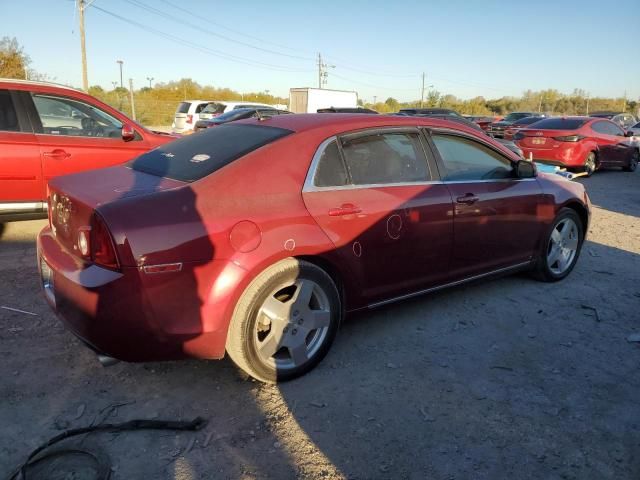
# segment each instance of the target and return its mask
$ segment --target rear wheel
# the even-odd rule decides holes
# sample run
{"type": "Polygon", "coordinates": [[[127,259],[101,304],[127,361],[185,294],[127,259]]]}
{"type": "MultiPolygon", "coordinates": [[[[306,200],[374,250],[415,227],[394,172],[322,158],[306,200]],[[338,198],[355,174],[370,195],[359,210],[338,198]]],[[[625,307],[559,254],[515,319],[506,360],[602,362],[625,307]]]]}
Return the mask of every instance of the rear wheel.
{"type": "Polygon", "coordinates": [[[632,172],[636,170],[638,163],[640,163],[640,150],[635,150],[627,166],[622,168],[625,171],[632,172]]]}
{"type": "Polygon", "coordinates": [[[561,209],[543,243],[534,273],[539,280],[550,282],[561,280],[567,276],[574,267],[579,256],[584,238],[584,229],[581,219],[572,208],[561,209]]]}
{"type": "Polygon", "coordinates": [[[335,337],[342,313],[341,301],[336,285],[326,272],[312,263],[291,258],[273,265],[260,274],[246,289],[236,307],[228,332],[227,351],[234,362],[250,376],[265,382],[287,381],[302,375],[317,365],[327,353],[335,337]]]}
{"type": "Polygon", "coordinates": [[[596,171],[597,165],[596,160],[596,156],[595,152],[590,152],[587,157],[585,161],[584,168],[584,172],[586,172],[587,176],[588,177],[589,177],[596,171]]]}

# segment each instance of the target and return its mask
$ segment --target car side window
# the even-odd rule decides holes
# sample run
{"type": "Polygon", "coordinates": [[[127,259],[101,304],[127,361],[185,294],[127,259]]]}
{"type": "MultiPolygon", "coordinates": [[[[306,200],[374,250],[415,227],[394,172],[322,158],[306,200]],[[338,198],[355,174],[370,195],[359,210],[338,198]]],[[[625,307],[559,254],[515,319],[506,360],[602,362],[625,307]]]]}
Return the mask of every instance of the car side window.
{"type": "Polygon", "coordinates": [[[609,129],[611,133],[610,132],[611,135],[620,136],[624,136],[624,132],[620,126],[616,124],[609,124],[609,129]]]}
{"type": "Polygon", "coordinates": [[[510,160],[489,148],[475,141],[458,136],[442,134],[433,134],[432,138],[446,169],[442,180],[449,181],[466,181],[502,179],[513,178],[513,168],[510,160]]]}
{"type": "Polygon", "coordinates": [[[592,130],[598,133],[608,135],[612,134],[609,131],[607,122],[606,122],[598,121],[600,122],[596,122],[591,126],[592,130]]]}
{"type": "Polygon", "coordinates": [[[89,104],[73,99],[54,95],[33,93],[32,98],[42,126],[40,133],[53,135],[110,138],[122,140],[122,123],[107,113],[89,104]]]}
{"type": "Polygon", "coordinates": [[[198,114],[202,112],[202,110],[203,110],[207,107],[208,103],[202,103],[196,106],[196,108],[195,113],[198,114]]]}
{"type": "Polygon", "coordinates": [[[348,137],[342,140],[342,149],[347,167],[354,185],[367,185],[417,182],[426,181],[430,179],[426,157],[418,133],[398,132],[392,132],[353,137],[348,137]]]}
{"type": "Polygon", "coordinates": [[[343,186],[348,184],[348,177],[338,149],[337,142],[334,140],[326,146],[320,157],[314,176],[314,186],[319,187],[324,187],[343,186]]]}
{"type": "Polygon", "coordinates": [[[17,115],[10,92],[7,90],[0,90],[0,131],[11,131],[15,132],[20,131],[20,129],[17,115]]]}

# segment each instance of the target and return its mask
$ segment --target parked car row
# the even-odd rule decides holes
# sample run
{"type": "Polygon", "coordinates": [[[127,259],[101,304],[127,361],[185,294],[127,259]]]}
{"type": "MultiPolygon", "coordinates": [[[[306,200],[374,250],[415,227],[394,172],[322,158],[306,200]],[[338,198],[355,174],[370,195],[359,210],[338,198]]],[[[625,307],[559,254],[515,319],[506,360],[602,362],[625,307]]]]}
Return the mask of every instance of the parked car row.
{"type": "Polygon", "coordinates": [[[638,163],[638,144],[610,119],[585,117],[541,118],[514,133],[515,143],[490,137],[472,122],[453,111],[414,109],[394,115],[361,114],[334,106],[320,114],[265,113],[263,107],[224,106],[230,110],[203,122],[216,124],[193,135],[180,137],[153,133],[108,106],[77,90],[34,82],[0,81],[0,215],[0,221],[48,215],[48,224],[38,236],[37,259],[44,298],[59,317],[107,365],[119,360],[142,361],[194,358],[215,359],[228,354],[237,365],[256,379],[271,382],[293,379],[312,369],[328,353],[344,315],[490,276],[527,270],[543,282],[565,279],[576,264],[589,226],[590,202],[583,186],[554,174],[541,173],[526,158],[594,171],[601,166],[619,166],[632,171],[638,163]]]}
{"type": "Polygon", "coordinates": [[[175,113],[174,120],[172,124],[172,133],[181,134],[188,134],[193,132],[198,121],[201,120],[209,120],[235,109],[256,108],[267,108],[274,109],[271,105],[253,102],[203,101],[205,100],[189,100],[180,103],[175,113]]]}

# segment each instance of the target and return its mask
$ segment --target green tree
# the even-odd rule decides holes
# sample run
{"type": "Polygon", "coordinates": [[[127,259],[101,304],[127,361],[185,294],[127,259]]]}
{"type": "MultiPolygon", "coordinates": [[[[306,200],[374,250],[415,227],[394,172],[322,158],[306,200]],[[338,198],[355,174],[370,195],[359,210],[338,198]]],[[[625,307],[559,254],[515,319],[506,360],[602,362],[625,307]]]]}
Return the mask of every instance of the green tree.
{"type": "Polygon", "coordinates": [[[28,55],[24,53],[23,49],[18,43],[15,37],[11,38],[6,36],[0,39],[0,77],[20,79],[26,79],[28,74],[28,67],[31,61],[28,55]]]}

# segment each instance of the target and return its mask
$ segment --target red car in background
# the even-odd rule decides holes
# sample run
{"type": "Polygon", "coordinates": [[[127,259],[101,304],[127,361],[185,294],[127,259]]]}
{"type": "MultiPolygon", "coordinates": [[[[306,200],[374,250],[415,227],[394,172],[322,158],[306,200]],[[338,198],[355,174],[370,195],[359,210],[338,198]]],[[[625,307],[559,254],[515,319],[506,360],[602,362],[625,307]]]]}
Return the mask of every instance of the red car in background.
{"type": "Polygon", "coordinates": [[[255,378],[271,382],[294,378],[313,368],[328,352],[345,312],[367,309],[496,274],[531,269],[540,280],[555,281],[567,276],[576,263],[589,223],[589,201],[583,186],[556,175],[536,174],[535,167],[481,132],[460,123],[424,117],[336,114],[292,114],[231,122],[176,141],[139,156],[130,164],[57,178],[50,183],[50,224],[38,236],[38,261],[45,298],[70,329],[99,354],[102,362],[163,360],[189,357],[222,358],[227,352],[235,363],[255,378]]]}
{"type": "Polygon", "coordinates": [[[529,128],[523,129],[514,135],[514,141],[523,151],[525,158],[531,158],[535,161],[569,168],[586,172],[589,177],[599,168],[612,167],[621,167],[626,171],[635,171],[640,158],[640,149],[637,142],[632,141],[633,133],[625,131],[611,120],[588,117],[556,117],[541,120],[529,128]]]}
{"type": "Polygon", "coordinates": [[[48,181],[57,176],[98,168],[121,164],[155,147],[175,139],[167,134],[152,132],[131,120],[118,111],[91,96],[72,88],[47,83],[0,79],[0,222],[42,218],[46,218],[46,186],[48,181]]]}

